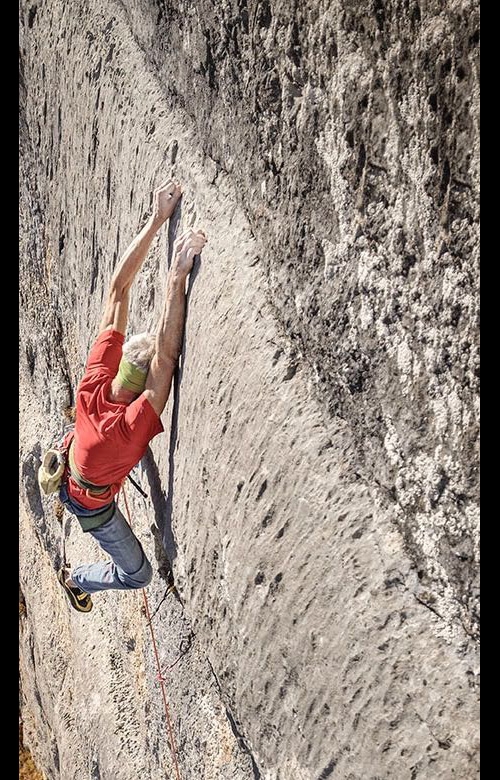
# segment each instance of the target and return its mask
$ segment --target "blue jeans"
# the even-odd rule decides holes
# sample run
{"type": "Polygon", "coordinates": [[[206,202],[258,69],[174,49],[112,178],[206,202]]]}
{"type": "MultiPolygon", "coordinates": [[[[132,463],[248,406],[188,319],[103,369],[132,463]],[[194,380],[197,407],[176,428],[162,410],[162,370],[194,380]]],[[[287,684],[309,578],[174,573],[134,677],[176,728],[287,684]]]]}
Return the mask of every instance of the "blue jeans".
{"type": "Polygon", "coordinates": [[[144,552],[142,547],[120,510],[116,507],[112,517],[100,527],[88,531],[98,542],[102,549],[111,556],[112,560],[79,565],[72,569],[70,576],[72,581],[82,590],[89,594],[108,589],[135,589],[147,587],[152,578],[152,567],[144,552]]]}

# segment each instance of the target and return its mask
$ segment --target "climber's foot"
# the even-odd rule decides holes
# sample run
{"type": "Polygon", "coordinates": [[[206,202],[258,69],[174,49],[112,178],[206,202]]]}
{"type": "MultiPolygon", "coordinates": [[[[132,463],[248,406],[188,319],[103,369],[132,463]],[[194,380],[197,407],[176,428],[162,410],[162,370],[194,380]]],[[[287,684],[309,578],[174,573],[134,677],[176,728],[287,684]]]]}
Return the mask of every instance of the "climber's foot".
{"type": "Polygon", "coordinates": [[[64,567],[59,570],[57,576],[58,580],[62,586],[73,608],[78,611],[86,613],[91,611],[93,604],[90,594],[86,593],[76,586],[74,584],[68,575],[68,569],[64,567]]]}

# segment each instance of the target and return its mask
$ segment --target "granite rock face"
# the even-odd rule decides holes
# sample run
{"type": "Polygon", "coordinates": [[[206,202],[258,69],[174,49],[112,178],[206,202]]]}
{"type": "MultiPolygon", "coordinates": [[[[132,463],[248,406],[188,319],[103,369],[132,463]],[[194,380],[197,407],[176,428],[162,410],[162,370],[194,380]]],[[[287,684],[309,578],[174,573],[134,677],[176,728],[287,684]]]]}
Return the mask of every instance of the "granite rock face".
{"type": "Polygon", "coordinates": [[[127,491],[136,529],[156,568],[148,592],[167,686],[181,777],[283,780],[478,777],[478,163],[478,7],[472,2],[215,2],[57,2],[21,4],[21,306],[20,329],[21,425],[21,674],[24,738],[49,780],[154,780],[175,775],[141,593],[97,595],[90,617],[70,612],[55,577],[63,533],[69,559],[75,563],[99,554],[96,545],[39,493],[35,475],[42,451],[61,431],[97,327],[113,266],[148,214],[152,188],[172,174],[184,183],[184,198],[173,220],[158,237],[133,290],[129,332],[154,327],[161,311],[169,252],[176,230],[189,225],[205,227],[210,241],[190,282],[187,327],[177,389],[163,415],[164,430],[134,473],[149,496],[127,491]],[[181,599],[164,596],[170,563],[181,599]]]}

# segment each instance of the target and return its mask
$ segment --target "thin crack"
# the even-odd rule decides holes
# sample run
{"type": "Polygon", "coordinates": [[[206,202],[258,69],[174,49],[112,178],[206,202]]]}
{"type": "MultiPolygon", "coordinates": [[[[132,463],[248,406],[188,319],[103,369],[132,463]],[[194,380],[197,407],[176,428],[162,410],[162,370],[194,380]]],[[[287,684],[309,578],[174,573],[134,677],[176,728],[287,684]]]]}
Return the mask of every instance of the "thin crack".
{"type": "Polygon", "coordinates": [[[417,601],[428,609],[432,612],[442,620],[446,619],[434,608],[426,602],[420,598],[419,597],[419,596],[414,593],[413,594],[413,595],[417,601]]]}
{"type": "Polygon", "coordinates": [[[251,762],[254,780],[262,780],[262,776],[259,770],[252,753],[243,735],[238,728],[235,719],[226,703],[220,682],[208,656],[207,657],[207,661],[219,691],[222,700],[224,704],[226,716],[227,717],[233,733],[242,750],[248,755],[251,762]]]}

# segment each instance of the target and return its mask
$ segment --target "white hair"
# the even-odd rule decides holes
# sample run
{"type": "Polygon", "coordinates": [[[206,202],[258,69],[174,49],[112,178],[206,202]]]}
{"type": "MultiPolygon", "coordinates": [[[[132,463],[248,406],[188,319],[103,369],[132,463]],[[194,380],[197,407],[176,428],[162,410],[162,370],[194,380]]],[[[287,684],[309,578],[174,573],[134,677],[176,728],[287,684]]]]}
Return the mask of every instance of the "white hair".
{"type": "Polygon", "coordinates": [[[147,332],[143,332],[129,338],[124,344],[122,350],[123,357],[133,365],[143,371],[147,371],[156,350],[156,336],[147,332]]]}

